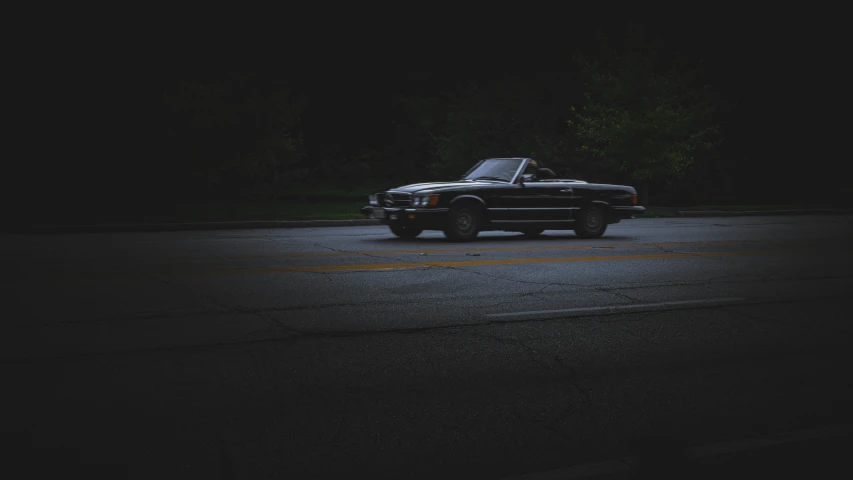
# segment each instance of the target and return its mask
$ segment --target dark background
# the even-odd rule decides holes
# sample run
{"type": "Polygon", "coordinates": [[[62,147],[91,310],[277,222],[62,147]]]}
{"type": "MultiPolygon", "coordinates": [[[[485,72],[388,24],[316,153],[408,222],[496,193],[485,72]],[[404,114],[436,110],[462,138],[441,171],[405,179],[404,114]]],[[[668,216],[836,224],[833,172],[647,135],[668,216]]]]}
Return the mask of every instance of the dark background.
{"type": "MultiPolygon", "coordinates": [[[[516,110],[522,123],[519,137],[541,136],[553,156],[538,159],[562,175],[609,183],[632,183],[631,179],[578,154],[579,143],[565,127],[569,108],[582,102],[584,89],[573,54],[595,59],[605,42],[621,51],[655,49],[663,66],[677,57],[698,70],[718,101],[714,119],[722,128],[723,140],[717,149],[702,156],[680,180],[652,182],[650,205],[793,203],[838,203],[847,198],[844,156],[835,147],[844,136],[846,90],[840,31],[831,26],[832,12],[810,16],[794,12],[747,18],[742,14],[670,12],[591,23],[579,19],[559,28],[499,28],[453,40],[435,33],[413,44],[387,36],[363,46],[365,35],[344,34],[334,48],[281,41],[292,49],[220,50],[211,43],[138,45],[121,56],[56,54],[32,71],[19,95],[22,106],[18,124],[31,132],[10,164],[5,189],[12,201],[11,214],[23,222],[73,220],[77,211],[97,212],[101,218],[168,210],[175,202],[278,198],[295,185],[347,191],[355,186],[377,188],[457,176],[479,158],[455,158],[456,168],[432,169],[442,158],[434,134],[460,133],[450,118],[470,118],[471,129],[483,128],[483,112],[516,110]],[[278,183],[273,186],[272,175],[246,166],[259,158],[280,132],[302,140],[297,155],[278,163],[278,183]]],[[[498,140],[493,156],[529,156],[510,139],[498,140]]]]}

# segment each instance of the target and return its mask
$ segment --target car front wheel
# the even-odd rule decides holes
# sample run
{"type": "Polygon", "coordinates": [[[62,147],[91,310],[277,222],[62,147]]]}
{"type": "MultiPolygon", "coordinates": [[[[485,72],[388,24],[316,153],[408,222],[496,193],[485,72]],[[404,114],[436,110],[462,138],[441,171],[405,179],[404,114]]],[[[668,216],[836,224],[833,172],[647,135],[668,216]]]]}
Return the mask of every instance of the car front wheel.
{"type": "Polygon", "coordinates": [[[414,238],[421,234],[423,230],[410,227],[400,226],[388,226],[394,235],[401,238],[414,238]]]}
{"type": "Polygon", "coordinates": [[[606,232],[607,224],[604,212],[601,208],[592,206],[582,210],[577,220],[577,224],[574,230],[577,236],[584,238],[597,238],[602,236],[606,232]]]}
{"type": "Polygon", "coordinates": [[[444,231],[446,237],[451,240],[464,242],[473,240],[477,237],[482,220],[481,210],[471,203],[453,206],[449,213],[444,231]]]}

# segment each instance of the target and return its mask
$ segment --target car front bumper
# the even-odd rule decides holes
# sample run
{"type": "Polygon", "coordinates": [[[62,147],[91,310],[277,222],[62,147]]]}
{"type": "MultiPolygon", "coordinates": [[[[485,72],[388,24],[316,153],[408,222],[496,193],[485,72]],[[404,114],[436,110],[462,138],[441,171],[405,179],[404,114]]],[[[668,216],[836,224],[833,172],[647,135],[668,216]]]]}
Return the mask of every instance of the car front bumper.
{"type": "Polygon", "coordinates": [[[447,208],[393,208],[366,206],[359,211],[368,218],[374,218],[379,219],[381,224],[401,226],[423,229],[443,229],[446,217],[449,211],[447,208]]]}
{"type": "Polygon", "coordinates": [[[611,220],[619,221],[623,219],[629,219],[637,215],[645,214],[645,207],[639,206],[615,206],[611,208],[611,220]]]}

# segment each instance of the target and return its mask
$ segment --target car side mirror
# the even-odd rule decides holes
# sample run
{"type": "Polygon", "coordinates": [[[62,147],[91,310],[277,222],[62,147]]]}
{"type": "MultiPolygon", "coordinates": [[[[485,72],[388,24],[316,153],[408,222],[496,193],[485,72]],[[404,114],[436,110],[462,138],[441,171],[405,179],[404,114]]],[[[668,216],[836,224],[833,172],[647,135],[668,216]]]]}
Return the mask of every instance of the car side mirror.
{"type": "Polygon", "coordinates": [[[536,177],[542,179],[547,179],[554,178],[557,176],[556,175],[551,169],[547,168],[538,168],[536,171],[536,177]]]}

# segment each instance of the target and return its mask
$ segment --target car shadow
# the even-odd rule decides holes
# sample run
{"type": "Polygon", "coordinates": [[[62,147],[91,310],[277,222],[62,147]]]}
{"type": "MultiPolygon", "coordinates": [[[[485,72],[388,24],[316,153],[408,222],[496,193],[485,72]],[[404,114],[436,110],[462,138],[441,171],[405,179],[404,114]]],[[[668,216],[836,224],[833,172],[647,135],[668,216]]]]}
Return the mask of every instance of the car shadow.
{"type": "Polygon", "coordinates": [[[481,236],[470,242],[454,242],[442,236],[434,236],[410,238],[398,238],[389,233],[387,238],[362,239],[363,243],[382,245],[396,244],[401,245],[454,245],[467,245],[473,248],[490,245],[511,243],[545,245],[552,243],[579,242],[583,241],[587,242],[606,243],[634,240],[636,237],[609,235],[595,239],[583,239],[572,233],[555,233],[551,234],[545,233],[537,237],[530,238],[522,234],[491,235],[481,236]]]}

